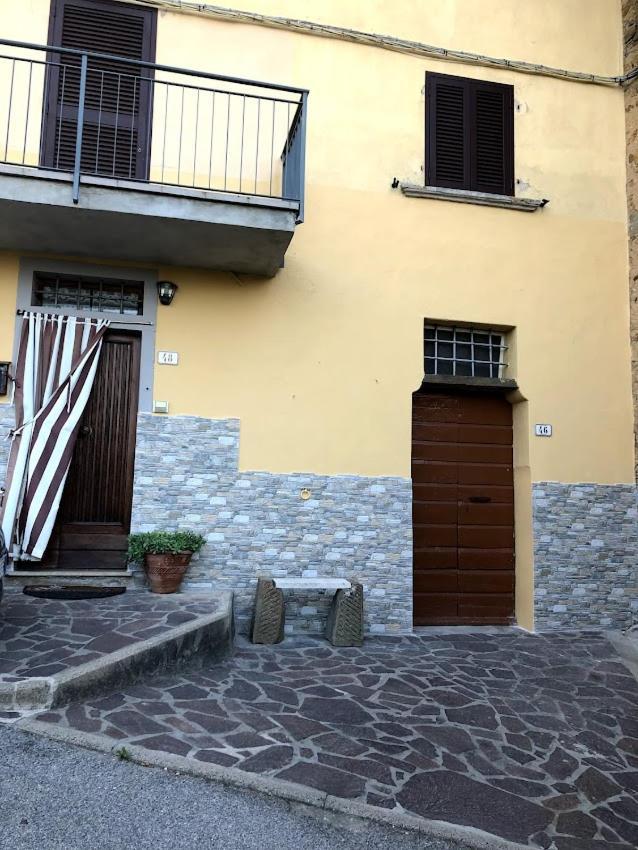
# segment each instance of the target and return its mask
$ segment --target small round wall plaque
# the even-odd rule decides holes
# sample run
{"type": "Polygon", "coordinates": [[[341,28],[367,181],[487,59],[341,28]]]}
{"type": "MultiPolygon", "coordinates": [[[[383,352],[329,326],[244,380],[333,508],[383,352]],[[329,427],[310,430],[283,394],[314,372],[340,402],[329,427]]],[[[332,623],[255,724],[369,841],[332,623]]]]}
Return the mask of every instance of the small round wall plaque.
{"type": "Polygon", "coordinates": [[[304,488],[300,490],[300,496],[302,500],[306,500],[310,499],[311,495],[310,489],[304,488]]]}

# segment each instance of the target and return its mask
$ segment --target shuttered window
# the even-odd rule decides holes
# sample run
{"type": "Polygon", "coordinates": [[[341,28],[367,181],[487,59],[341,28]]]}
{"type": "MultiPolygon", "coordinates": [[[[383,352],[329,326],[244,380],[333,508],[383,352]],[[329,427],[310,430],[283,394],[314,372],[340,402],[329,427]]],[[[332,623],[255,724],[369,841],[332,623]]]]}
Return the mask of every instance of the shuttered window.
{"type": "Polygon", "coordinates": [[[428,73],[426,78],[426,185],[514,196],[513,86],[446,75],[428,73]]]}
{"type": "MultiPolygon", "coordinates": [[[[153,79],[150,69],[106,59],[89,59],[87,79],[81,168],[84,173],[118,177],[146,179],[149,150],[153,79]]],[[[109,0],[52,0],[49,44],[151,62],[155,59],[156,11],[109,0]]],[[[49,69],[46,129],[42,158],[44,166],[71,171],[74,164],[80,82],[80,55],[54,54],[49,58],[54,64],[49,69]]]]}

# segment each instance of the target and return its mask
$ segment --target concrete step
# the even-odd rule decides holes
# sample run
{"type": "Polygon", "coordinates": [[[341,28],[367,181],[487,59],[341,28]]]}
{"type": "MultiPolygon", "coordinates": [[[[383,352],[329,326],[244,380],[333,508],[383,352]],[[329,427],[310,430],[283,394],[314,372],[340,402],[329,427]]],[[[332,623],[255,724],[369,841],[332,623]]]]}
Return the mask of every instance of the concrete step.
{"type": "Polygon", "coordinates": [[[103,694],[141,680],[145,682],[174,669],[192,669],[230,655],[233,644],[233,602],[231,593],[186,593],[163,595],[137,590],[104,599],[60,601],[33,598],[9,588],[0,606],[0,631],[3,647],[0,663],[0,711],[21,711],[56,707],[78,700],[103,694]]]}
{"type": "Polygon", "coordinates": [[[15,590],[19,591],[25,586],[33,584],[48,584],[57,586],[72,584],[96,584],[102,586],[123,586],[131,588],[145,584],[144,573],[137,573],[126,570],[57,570],[23,570],[11,572],[4,576],[4,584],[5,590],[15,590]]]}

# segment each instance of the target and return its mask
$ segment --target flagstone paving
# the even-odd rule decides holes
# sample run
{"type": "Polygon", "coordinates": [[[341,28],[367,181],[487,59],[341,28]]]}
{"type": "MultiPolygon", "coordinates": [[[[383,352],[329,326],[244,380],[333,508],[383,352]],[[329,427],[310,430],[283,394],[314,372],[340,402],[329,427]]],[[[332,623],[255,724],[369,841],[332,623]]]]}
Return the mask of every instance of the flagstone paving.
{"type": "Polygon", "coordinates": [[[334,649],[323,641],[297,638],[275,647],[255,647],[241,640],[233,658],[216,666],[128,688],[120,692],[38,715],[41,721],[105,735],[114,740],[292,781],[344,798],[481,829],[535,847],[568,850],[627,850],[638,846],[638,684],[602,635],[594,633],[553,633],[538,636],[514,631],[497,634],[424,635],[405,638],[369,638],[361,649],[334,649]]]}
{"type": "Polygon", "coordinates": [[[203,599],[201,594],[163,596],[135,590],[117,596],[100,599],[64,601],[40,599],[12,591],[5,594],[0,615],[0,681],[6,683],[16,682],[29,677],[48,677],[91,662],[116,651],[168,632],[176,627],[213,613],[220,600],[214,597],[203,599]]]}

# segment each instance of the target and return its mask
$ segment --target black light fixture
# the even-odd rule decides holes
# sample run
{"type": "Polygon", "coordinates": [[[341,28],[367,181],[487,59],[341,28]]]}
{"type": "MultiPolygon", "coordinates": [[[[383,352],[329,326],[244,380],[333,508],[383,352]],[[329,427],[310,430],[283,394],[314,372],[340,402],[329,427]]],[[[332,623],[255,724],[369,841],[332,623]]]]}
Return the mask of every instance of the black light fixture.
{"type": "Polygon", "coordinates": [[[6,395],[8,391],[8,387],[9,373],[10,362],[0,362],[0,396],[6,395]]]}
{"type": "Polygon", "coordinates": [[[176,283],[166,280],[162,280],[157,282],[158,297],[161,304],[166,306],[170,305],[178,288],[176,283]]]}

